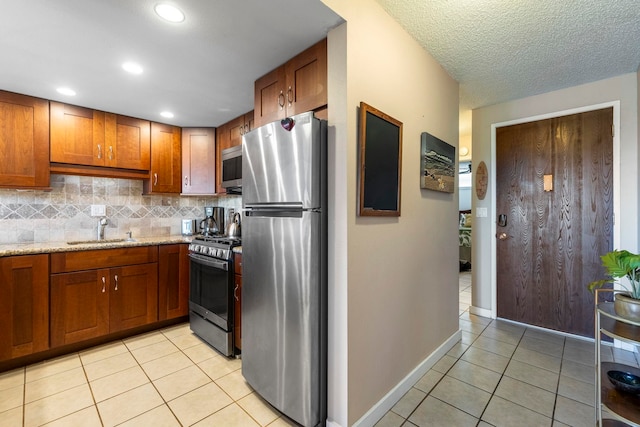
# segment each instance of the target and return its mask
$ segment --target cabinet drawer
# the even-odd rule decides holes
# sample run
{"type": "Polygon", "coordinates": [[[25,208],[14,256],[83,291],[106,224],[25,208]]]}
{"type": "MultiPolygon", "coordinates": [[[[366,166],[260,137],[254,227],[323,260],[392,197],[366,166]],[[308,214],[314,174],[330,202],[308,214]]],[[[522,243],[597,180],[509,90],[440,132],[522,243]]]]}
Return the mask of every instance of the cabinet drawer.
{"type": "Polygon", "coordinates": [[[158,254],[157,246],[144,246],[142,247],[130,247],[124,248],[92,250],[72,252],[56,253],[51,254],[51,274],[112,267],[157,262],[158,254]]]}
{"type": "Polygon", "coordinates": [[[233,254],[234,258],[234,273],[237,274],[241,275],[242,273],[242,254],[240,253],[235,253],[233,254]]]}

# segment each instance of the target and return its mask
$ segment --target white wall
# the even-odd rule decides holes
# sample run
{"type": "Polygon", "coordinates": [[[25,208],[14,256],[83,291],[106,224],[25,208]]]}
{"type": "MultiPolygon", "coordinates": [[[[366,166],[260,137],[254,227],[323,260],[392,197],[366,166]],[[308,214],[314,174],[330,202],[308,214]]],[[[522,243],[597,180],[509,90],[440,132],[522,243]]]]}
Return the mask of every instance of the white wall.
{"type": "Polygon", "coordinates": [[[458,85],[374,0],[323,0],[326,4],[343,17],[347,23],[329,34],[329,122],[334,139],[330,144],[331,197],[330,264],[330,304],[338,304],[331,307],[329,373],[329,422],[347,427],[354,424],[458,329],[458,193],[443,193],[420,189],[420,133],[426,131],[454,146],[458,146],[458,85]],[[356,217],[357,195],[357,112],[361,100],[403,122],[401,213],[400,218],[356,217]],[[346,76],[333,75],[334,66],[345,66],[346,76]]]}
{"type": "Polygon", "coordinates": [[[492,125],[552,114],[560,115],[568,110],[586,108],[600,104],[611,103],[619,103],[619,109],[614,106],[614,123],[619,112],[619,132],[614,140],[614,173],[618,173],[614,180],[614,212],[615,216],[614,247],[634,251],[638,249],[638,204],[639,200],[638,169],[638,77],[635,72],[616,77],[535,96],[482,108],[473,111],[473,134],[472,132],[474,171],[480,161],[486,162],[489,172],[489,187],[485,200],[478,200],[474,194],[472,203],[474,211],[479,207],[485,207],[489,210],[487,218],[474,218],[473,251],[474,266],[472,274],[473,289],[472,304],[474,308],[489,311],[494,310],[492,298],[492,285],[495,280],[492,273],[495,263],[495,173],[493,159],[492,125]]]}

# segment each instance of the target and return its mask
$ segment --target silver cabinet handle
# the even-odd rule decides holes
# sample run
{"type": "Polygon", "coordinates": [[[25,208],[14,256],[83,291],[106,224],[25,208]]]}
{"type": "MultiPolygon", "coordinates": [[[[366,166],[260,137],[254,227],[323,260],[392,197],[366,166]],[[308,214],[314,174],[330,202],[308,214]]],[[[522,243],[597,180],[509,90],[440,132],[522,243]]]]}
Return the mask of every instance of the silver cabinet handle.
{"type": "Polygon", "coordinates": [[[186,176],[184,177],[185,181],[185,186],[186,186],[190,185],[187,183],[189,183],[188,176],[186,176]]]}
{"type": "Polygon", "coordinates": [[[109,160],[113,160],[113,147],[111,146],[109,146],[109,160]]]}
{"type": "Polygon", "coordinates": [[[249,128],[249,124],[245,124],[244,128],[244,132],[246,135],[247,131],[248,133],[250,129],[249,128]]]}
{"type": "Polygon", "coordinates": [[[106,280],[104,276],[102,278],[103,287],[102,288],[102,293],[105,293],[106,289],[106,280]]]}
{"type": "Polygon", "coordinates": [[[100,159],[102,158],[102,151],[101,144],[97,144],[98,152],[97,158],[100,159]]]}
{"type": "Polygon", "coordinates": [[[154,173],[154,184],[152,185],[157,186],[158,182],[158,174],[156,173],[154,173]]]}
{"type": "Polygon", "coordinates": [[[288,106],[292,106],[293,98],[293,93],[292,88],[293,87],[289,86],[287,93],[288,106]]]}
{"type": "Polygon", "coordinates": [[[235,288],[234,289],[234,297],[236,301],[239,301],[238,297],[236,293],[239,287],[240,286],[236,284],[235,288]]]}
{"type": "Polygon", "coordinates": [[[285,97],[283,91],[281,90],[279,95],[278,96],[278,106],[279,104],[281,111],[284,107],[285,103],[285,97]]]}
{"type": "Polygon", "coordinates": [[[113,290],[117,291],[118,289],[118,275],[115,275],[115,289],[113,290]]]}

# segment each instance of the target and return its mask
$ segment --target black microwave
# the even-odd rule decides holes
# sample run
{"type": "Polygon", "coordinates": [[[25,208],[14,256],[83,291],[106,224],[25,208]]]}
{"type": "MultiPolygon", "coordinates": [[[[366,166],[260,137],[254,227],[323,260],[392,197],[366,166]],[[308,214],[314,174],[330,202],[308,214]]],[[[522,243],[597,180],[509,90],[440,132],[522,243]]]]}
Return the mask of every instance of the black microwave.
{"type": "Polygon", "coordinates": [[[221,181],[221,185],[225,188],[228,193],[240,194],[242,187],[242,145],[238,145],[221,151],[222,166],[221,181]]]}

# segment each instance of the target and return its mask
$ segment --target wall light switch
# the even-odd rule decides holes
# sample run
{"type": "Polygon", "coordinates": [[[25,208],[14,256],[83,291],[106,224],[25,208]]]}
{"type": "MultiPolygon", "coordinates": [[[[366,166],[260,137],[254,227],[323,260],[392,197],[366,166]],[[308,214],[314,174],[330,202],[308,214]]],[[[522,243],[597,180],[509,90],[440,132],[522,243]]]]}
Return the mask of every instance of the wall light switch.
{"type": "Polygon", "coordinates": [[[102,217],[106,216],[106,206],[104,205],[91,205],[91,216],[94,217],[102,217]]]}
{"type": "Polygon", "coordinates": [[[487,208],[485,207],[477,207],[476,210],[476,217],[480,218],[481,217],[487,217],[487,208]]]}

